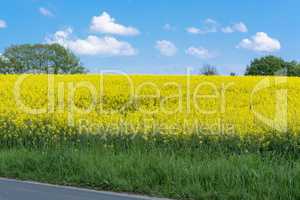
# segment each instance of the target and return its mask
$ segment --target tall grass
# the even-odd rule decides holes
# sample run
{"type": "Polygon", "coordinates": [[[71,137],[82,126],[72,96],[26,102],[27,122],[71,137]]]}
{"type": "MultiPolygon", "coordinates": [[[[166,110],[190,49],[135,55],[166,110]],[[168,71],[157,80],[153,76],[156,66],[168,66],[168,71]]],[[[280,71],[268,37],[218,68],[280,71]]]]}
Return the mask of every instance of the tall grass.
{"type": "Polygon", "coordinates": [[[120,134],[107,136],[74,134],[67,136],[60,136],[61,140],[50,141],[42,136],[35,135],[33,140],[33,134],[29,135],[24,134],[24,138],[2,142],[0,154],[0,176],[39,181],[65,185],[72,185],[104,190],[131,192],[177,199],[295,199],[300,198],[300,175],[299,140],[290,136],[283,138],[270,137],[264,141],[249,137],[243,139],[229,136],[215,137],[202,135],[180,136],[160,134],[150,135],[146,138],[139,135],[124,135],[120,134]],[[38,142],[33,145],[32,141],[38,142]]]}

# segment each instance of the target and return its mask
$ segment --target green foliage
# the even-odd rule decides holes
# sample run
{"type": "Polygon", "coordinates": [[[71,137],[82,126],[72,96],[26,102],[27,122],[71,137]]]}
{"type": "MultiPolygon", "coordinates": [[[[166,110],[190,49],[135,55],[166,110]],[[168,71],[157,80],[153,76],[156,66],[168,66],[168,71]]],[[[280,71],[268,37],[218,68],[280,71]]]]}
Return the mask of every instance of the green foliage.
{"type": "Polygon", "coordinates": [[[0,55],[0,74],[10,73],[11,72],[10,69],[11,71],[9,60],[2,55],[0,55]]]}
{"type": "Polygon", "coordinates": [[[245,75],[279,75],[296,76],[300,76],[300,64],[295,61],[288,62],[284,60],[281,58],[274,56],[268,56],[264,57],[255,59],[251,62],[250,66],[247,67],[245,75]]]}
{"type": "Polygon", "coordinates": [[[179,199],[231,199],[299,199],[300,191],[299,175],[300,169],[300,159],[281,155],[272,151],[249,153],[245,152],[239,153],[229,152],[221,146],[194,142],[192,140],[184,145],[181,139],[172,142],[152,141],[142,141],[142,139],[134,139],[100,143],[93,145],[87,142],[76,146],[64,146],[59,148],[39,149],[13,148],[0,150],[0,176],[45,182],[57,184],[94,188],[104,190],[144,194],[179,199]]]}
{"type": "Polygon", "coordinates": [[[22,45],[14,45],[6,49],[3,55],[0,60],[0,73],[6,73],[4,74],[13,73],[38,73],[69,74],[84,73],[85,71],[84,67],[82,67],[78,58],[70,51],[66,49],[62,46],[58,44],[37,44],[35,45],[26,44],[22,45]]]}
{"type": "Polygon", "coordinates": [[[295,62],[297,61],[294,61],[286,63],[287,67],[287,72],[289,76],[300,76],[300,63],[295,62]]]}

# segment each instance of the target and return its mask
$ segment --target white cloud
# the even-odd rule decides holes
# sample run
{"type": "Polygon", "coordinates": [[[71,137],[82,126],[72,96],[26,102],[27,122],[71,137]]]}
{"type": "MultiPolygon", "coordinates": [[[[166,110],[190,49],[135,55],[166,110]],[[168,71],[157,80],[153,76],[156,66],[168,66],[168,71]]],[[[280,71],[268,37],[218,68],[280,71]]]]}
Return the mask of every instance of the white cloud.
{"type": "Polygon", "coordinates": [[[171,42],[166,40],[161,40],[156,42],[155,48],[159,50],[161,55],[168,56],[173,56],[177,53],[177,49],[175,45],[171,42]]]}
{"type": "Polygon", "coordinates": [[[185,30],[189,33],[194,34],[199,34],[203,32],[199,29],[195,27],[189,27],[185,30]]]}
{"type": "Polygon", "coordinates": [[[210,18],[208,18],[203,22],[206,24],[212,24],[217,25],[218,23],[214,20],[210,18]]]}
{"type": "Polygon", "coordinates": [[[42,16],[53,17],[54,15],[49,9],[42,7],[40,7],[39,10],[40,14],[44,15],[42,16]]]}
{"type": "Polygon", "coordinates": [[[167,31],[174,31],[175,29],[175,27],[169,24],[165,24],[163,27],[164,30],[167,31]]]}
{"type": "Polygon", "coordinates": [[[216,21],[212,19],[208,18],[209,19],[204,20],[203,24],[204,24],[202,28],[200,28],[192,26],[187,28],[186,30],[188,33],[195,34],[203,34],[214,33],[220,31],[224,32],[225,33],[241,32],[243,33],[248,32],[248,29],[244,22],[240,22],[236,23],[231,25],[232,26],[228,26],[221,28],[220,29],[220,24],[216,21]]]}
{"type": "Polygon", "coordinates": [[[227,27],[222,28],[222,32],[227,33],[231,33],[235,32],[231,26],[227,26],[227,27]]]}
{"type": "Polygon", "coordinates": [[[109,15],[108,13],[104,12],[99,16],[94,16],[91,23],[90,28],[93,31],[103,33],[121,35],[125,35],[132,36],[137,35],[140,33],[138,29],[134,28],[135,27],[126,26],[116,23],[116,20],[109,15]]]}
{"type": "Polygon", "coordinates": [[[281,46],[280,41],[274,38],[269,37],[267,33],[261,32],[259,32],[255,34],[257,35],[252,36],[250,39],[244,39],[238,44],[237,48],[242,48],[247,49],[258,52],[273,52],[281,49],[281,46]]]}
{"type": "Polygon", "coordinates": [[[203,25],[204,23],[204,27],[202,28],[193,27],[189,27],[185,30],[189,33],[194,34],[202,34],[213,33],[218,31],[218,28],[219,24],[214,20],[209,18],[205,20],[204,19],[203,25]]]}
{"type": "Polygon", "coordinates": [[[190,47],[186,50],[186,54],[197,57],[198,58],[203,59],[207,59],[214,58],[216,55],[215,54],[210,52],[208,49],[201,47],[192,47],[194,46],[190,47]]]}
{"type": "Polygon", "coordinates": [[[72,40],[71,37],[71,35],[73,32],[72,28],[68,27],[70,28],[63,29],[65,30],[60,30],[56,32],[52,35],[50,37],[46,37],[46,42],[49,43],[57,43],[65,47],[68,47],[68,41],[72,40]]]}
{"type": "Polygon", "coordinates": [[[247,27],[243,22],[238,22],[240,23],[237,23],[233,25],[233,29],[239,32],[246,33],[244,32],[248,32],[248,28],[247,27]]]}
{"type": "Polygon", "coordinates": [[[226,33],[241,32],[243,33],[248,32],[248,28],[247,27],[243,22],[238,22],[240,23],[233,24],[233,25],[222,28],[222,32],[226,33]]]}
{"type": "Polygon", "coordinates": [[[7,25],[6,21],[0,19],[0,30],[2,28],[6,28],[7,26],[7,25]]]}
{"type": "Polygon", "coordinates": [[[53,34],[50,38],[46,38],[46,43],[57,43],[73,51],[77,54],[84,55],[96,55],[119,56],[132,56],[137,54],[137,50],[132,47],[128,42],[120,41],[113,37],[107,36],[103,37],[99,37],[91,35],[84,39],[72,38],[72,32],[73,32],[71,28],[67,28],[67,29],[59,31],[53,34]]]}

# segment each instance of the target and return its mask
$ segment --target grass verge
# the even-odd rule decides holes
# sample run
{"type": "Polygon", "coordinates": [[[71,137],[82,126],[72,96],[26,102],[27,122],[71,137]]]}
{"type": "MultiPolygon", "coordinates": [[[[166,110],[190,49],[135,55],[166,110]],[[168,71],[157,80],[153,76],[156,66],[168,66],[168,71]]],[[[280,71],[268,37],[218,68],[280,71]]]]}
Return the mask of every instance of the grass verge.
{"type": "Polygon", "coordinates": [[[286,152],[280,153],[272,150],[258,151],[238,151],[234,148],[229,148],[228,143],[220,145],[212,145],[212,143],[194,145],[190,144],[182,145],[180,140],[175,146],[170,146],[173,142],[156,144],[142,140],[134,141],[119,140],[119,142],[93,143],[88,145],[84,143],[44,148],[17,147],[3,148],[0,152],[0,176],[26,179],[57,184],[79,186],[103,190],[119,191],[180,199],[287,199],[300,199],[300,159],[291,153],[286,152]]]}

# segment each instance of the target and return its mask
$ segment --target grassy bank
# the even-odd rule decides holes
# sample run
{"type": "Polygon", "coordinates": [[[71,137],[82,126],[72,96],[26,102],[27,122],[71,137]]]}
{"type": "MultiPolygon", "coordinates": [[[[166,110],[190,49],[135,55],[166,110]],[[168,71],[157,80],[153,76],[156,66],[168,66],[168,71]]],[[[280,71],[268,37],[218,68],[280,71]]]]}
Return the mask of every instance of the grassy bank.
{"type": "MultiPolygon", "coordinates": [[[[248,141],[243,142],[235,138],[211,139],[200,139],[195,136],[182,138],[169,136],[161,138],[156,135],[151,140],[138,137],[123,136],[122,140],[113,137],[103,140],[98,136],[88,136],[70,139],[63,144],[49,145],[34,146],[20,142],[20,145],[15,142],[15,147],[2,145],[0,153],[0,176],[27,179],[58,184],[88,187],[103,190],[107,190],[138,193],[180,199],[295,199],[300,198],[300,161],[296,140],[276,140],[276,147],[269,141],[268,146],[248,141]]],[[[40,139],[40,143],[44,142],[40,139]]]]}

